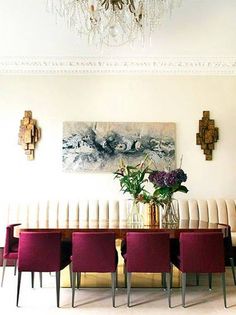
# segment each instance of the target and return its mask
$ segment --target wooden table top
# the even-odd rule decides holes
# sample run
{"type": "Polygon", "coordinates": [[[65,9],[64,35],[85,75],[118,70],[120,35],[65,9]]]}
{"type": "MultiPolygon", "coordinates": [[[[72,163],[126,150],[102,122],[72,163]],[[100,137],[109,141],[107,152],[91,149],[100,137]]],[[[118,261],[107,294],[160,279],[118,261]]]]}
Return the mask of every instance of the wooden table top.
{"type": "Polygon", "coordinates": [[[65,224],[64,226],[46,227],[24,227],[23,225],[16,227],[15,235],[18,236],[20,232],[26,231],[31,232],[35,231],[48,232],[62,232],[62,240],[71,240],[72,234],[74,232],[115,232],[117,240],[123,238],[127,232],[167,232],[170,234],[170,238],[179,238],[180,233],[185,232],[213,232],[222,231],[224,237],[228,237],[228,226],[223,224],[214,223],[210,223],[196,220],[180,220],[178,225],[170,226],[144,226],[132,226],[113,223],[111,224],[82,224],[71,226],[73,225],[65,224]]]}

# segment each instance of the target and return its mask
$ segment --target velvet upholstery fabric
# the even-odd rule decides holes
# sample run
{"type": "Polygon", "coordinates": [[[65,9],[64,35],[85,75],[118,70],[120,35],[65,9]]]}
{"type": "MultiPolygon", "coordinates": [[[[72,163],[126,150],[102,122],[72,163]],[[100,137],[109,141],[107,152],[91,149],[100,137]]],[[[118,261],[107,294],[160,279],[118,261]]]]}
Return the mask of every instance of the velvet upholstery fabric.
{"type": "Polygon", "coordinates": [[[19,271],[44,272],[48,272],[59,271],[63,268],[70,263],[70,254],[63,254],[61,242],[61,233],[55,232],[21,232],[19,240],[18,268],[19,271]]]}
{"type": "Polygon", "coordinates": [[[176,258],[173,262],[182,272],[186,273],[190,272],[197,273],[221,273],[225,272],[224,250],[223,235],[221,232],[194,232],[190,233],[186,232],[180,234],[180,256],[176,258]]]}
{"type": "Polygon", "coordinates": [[[228,230],[227,232],[228,236],[226,237],[224,237],[224,241],[225,257],[225,265],[230,265],[229,258],[234,257],[234,250],[232,245],[231,228],[228,224],[227,226],[227,230],[228,230]]]}
{"type": "Polygon", "coordinates": [[[18,256],[18,246],[19,242],[18,238],[15,238],[14,235],[14,227],[20,225],[20,224],[16,223],[18,224],[12,224],[7,226],[6,229],[6,233],[5,244],[3,254],[3,258],[6,259],[12,259],[17,260],[18,256]]]}
{"type": "Polygon", "coordinates": [[[72,234],[72,272],[115,272],[117,267],[117,254],[115,246],[115,233],[111,232],[76,232],[72,234]]]}
{"type": "Polygon", "coordinates": [[[122,255],[125,259],[126,267],[127,272],[165,272],[170,272],[170,246],[169,233],[158,233],[128,232],[126,235],[126,239],[127,253],[122,255]]]}

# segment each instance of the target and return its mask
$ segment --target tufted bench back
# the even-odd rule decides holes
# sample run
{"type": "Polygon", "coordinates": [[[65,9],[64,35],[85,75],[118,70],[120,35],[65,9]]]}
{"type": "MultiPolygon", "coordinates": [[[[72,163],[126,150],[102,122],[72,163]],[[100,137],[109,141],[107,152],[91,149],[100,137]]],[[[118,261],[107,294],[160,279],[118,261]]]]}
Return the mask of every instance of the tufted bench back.
{"type": "MultiPolygon", "coordinates": [[[[109,227],[125,226],[127,217],[127,200],[122,199],[120,200],[56,200],[28,202],[13,202],[1,205],[0,222],[0,246],[3,246],[5,238],[5,228],[7,224],[20,222],[25,227],[50,227],[54,228],[61,227],[69,227],[73,228],[80,227],[109,227]]],[[[179,213],[180,220],[199,220],[204,222],[229,224],[231,228],[233,245],[236,246],[236,200],[230,199],[214,199],[208,200],[184,199],[174,200],[179,213]]],[[[140,210],[144,211],[145,207],[141,206],[140,210]]]]}

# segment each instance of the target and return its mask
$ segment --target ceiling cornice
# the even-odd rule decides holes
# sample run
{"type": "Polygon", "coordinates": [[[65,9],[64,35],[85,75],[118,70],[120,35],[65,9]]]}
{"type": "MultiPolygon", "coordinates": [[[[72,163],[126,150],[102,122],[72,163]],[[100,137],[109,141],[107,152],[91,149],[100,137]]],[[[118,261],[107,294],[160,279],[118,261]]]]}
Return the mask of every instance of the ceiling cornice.
{"type": "Polygon", "coordinates": [[[5,75],[9,74],[42,75],[69,75],[110,74],[133,74],[174,75],[236,75],[236,56],[224,57],[191,57],[189,56],[153,57],[72,57],[0,57],[0,73],[5,75]]]}

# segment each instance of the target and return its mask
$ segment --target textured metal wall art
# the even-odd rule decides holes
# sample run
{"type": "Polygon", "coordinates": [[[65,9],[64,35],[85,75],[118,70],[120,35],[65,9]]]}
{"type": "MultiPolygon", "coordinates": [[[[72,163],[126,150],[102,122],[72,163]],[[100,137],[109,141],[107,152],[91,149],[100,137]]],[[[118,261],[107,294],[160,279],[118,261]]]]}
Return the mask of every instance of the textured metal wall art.
{"type": "Polygon", "coordinates": [[[127,122],[123,123],[105,122],[63,122],[63,170],[68,171],[105,171],[114,172],[119,164],[120,159],[124,160],[126,164],[134,166],[141,162],[147,153],[156,163],[158,169],[175,168],[175,123],[137,123],[127,122]]]}
{"type": "Polygon", "coordinates": [[[215,127],[215,123],[213,119],[210,119],[210,112],[208,111],[203,111],[203,116],[201,120],[199,120],[199,133],[196,134],[196,139],[197,145],[201,145],[201,149],[204,151],[206,161],[207,160],[212,160],[212,153],[214,149],[214,144],[219,138],[219,133],[218,128],[215,127]]]}
{"type": "Polygon", "coordinates": [[[18,142],[22,147],[24,149],[25,153],[27,156],[28,160],[33,160],[34,158],[34,152],[36,144],[39,141],[41,134],[40,128],[37,127],[37,122],[36,120],[32,118],[32,112],[30,111],[25,111],[24,116],[20,123],[19,135],[18,142]]]}

